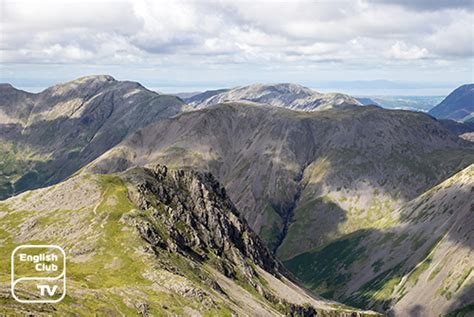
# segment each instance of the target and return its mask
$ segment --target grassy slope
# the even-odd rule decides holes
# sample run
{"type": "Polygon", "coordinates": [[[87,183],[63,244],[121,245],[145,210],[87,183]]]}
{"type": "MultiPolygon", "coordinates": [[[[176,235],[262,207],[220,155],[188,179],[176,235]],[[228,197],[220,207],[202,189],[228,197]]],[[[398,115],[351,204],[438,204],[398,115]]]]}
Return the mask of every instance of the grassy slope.
{"type": "MultiPolygon", "coordinates": [[[[95,213],[91,209],[67,210],[55,210],[53,214],[38,218],[38,212],[25,210],[9,212],[8,201],[0,203],[0,211],[8,213],[1,218],[0,237],[2,244],[2,252],[0,262],[0,278],[2,291],[0,312],[8,315],[18,313],[23,310],[59,314],[82,314],[86,312],[113,315],[138,315],[137,308],[142,302],[148,304],[148,312],[153,315],[182,314],[185,307],[205,312],[206,315],[225,316],[230,312],[218,303],[208,308],[194,299],[188,299],[166,289],[157,288],[147,276],[149,270],[157,264],[139,250],[145,246],[144,241],[119,219],[134,208],[126,197],[127,190],[121,179],[115,176],[102,175],[98,179],[102,193],[99,204],[95,208],[95,213]],[[62,302],[52,305],[25,305],[17,303],[8,295],[9,281],[10,253],[18,245],[23,244],[15,240],[15,232],[19,225],[29,219],[42,219],[35,225],[35,229],[44,232],[64,226],[82,226],[78,223],[73,224],[66,219],[76,218],[76,214],[83,214],[80,221],[89,224],[97,237],[87,244],[87,248],[92,248],[92,252],[83,251],[89,256],[82,262],[79,256],[68,254],[67,269],[67,281],[68,285],[67,296],[62,302]],[[57,214],[67,214],[67,218],[62,217],[59,222],[57,214]]],[[[67,235],[62,236],[58,233],[59,237],[54,235],[46,240],[37,239],[27,241],[31,243],[59,244],[71,253],[78,250],[73,248],[77,241],[71,241],[67,235]]],[[[190,272],[185,260],[170,255],[168,260],[179,270],[186,273],[190,272]]],[[[180,281],[180,276],[169,273],[168,278],[180,281]]],[[[185,276],[192,279],[194,274],[185,276]]],[[[28,199],[25,194],[19,197],[28,199]]],[[[183,283],[189,283],[183,277],[183,283]]],[[[82,238],[88,241],[88,236],[82,238]]]]}

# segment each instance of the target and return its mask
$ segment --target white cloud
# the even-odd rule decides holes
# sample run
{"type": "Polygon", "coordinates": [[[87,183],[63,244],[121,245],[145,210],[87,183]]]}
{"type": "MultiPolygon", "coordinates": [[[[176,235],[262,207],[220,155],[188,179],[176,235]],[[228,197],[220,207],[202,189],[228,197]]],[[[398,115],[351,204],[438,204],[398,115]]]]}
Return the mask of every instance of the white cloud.
{"type": "Polygon", "coordinates": [[[405,42],[401,41],[397,41],[389,50],[387,55],[389,58],[405,60],[413,60],[426,58],[430,55],[426,48],[421,48],[415,45],[409,47],[405,42]]]}
{"type": "Polygon", "coordinates": [[[465,56],[474,56],[474,16],[461,13],[461,16],[458,15],[458,19],[447,25],[438,27],[426,40],[426,43],[440,56],[456,56],[460,57],[465,56]],[[463,14],[466,17],[462,17],[463,14]]]}
{"type": "Polygon", "coordinates": [[[171,1],[133,0],[71,1],[59,0],[0,0],[0,63],[23,64],[59,63],[73,65],[119,65],[143,67],[159,66],[161,72],[173,72],[174,67],[188,68],[199,67],[230,69],[236,65],[254,72],[258,69],[286,69],[303,70],[324,67],[324,62],[332,68],[337,62],[339,69],[356,69],[366,71],[376,65],[390,65],[401,59],[407,64],[423,60],[425,64],[439,65],[471,62],[474,53],[473,27],[474,13],[465,0],[431,2],[426,0],[393,2],[365,0],[317,1],[304,0],[290,1],[230,1],[181,0],[171,1]]]}

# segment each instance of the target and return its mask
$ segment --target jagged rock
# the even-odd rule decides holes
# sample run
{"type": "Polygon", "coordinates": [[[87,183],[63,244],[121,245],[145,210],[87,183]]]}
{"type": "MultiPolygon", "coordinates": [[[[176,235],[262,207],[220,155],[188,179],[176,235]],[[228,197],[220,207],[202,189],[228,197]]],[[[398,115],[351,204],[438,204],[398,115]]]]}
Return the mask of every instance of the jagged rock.
{"type": "Polygon", "coordinates": [[[260,239],[256,236],[232,204],[225,191],[211,174],[180,170],[176,170],[169,173],[167,168],[161,165],[157,165],[149,169],[138,168],[127,171],[123,176],[135,187],[130,191],[129,196],[136,205],[143,209],[152,211],[152,216],[164,226],[158,230],[152,224],[153,218],[148,222],[142,220],[134,223],[141,236],[155,247],[168,248],[172,251],[199,257],[204,260],[209,258],[211,253],[215,255],[219,261],[218,267],[225,276],[234,277],[236,268],[250,279],[255,274],[249,263],[261,266],[267,271],[275,273],[282,269],[280,265],[271,255],[260,239]],[[160,235],[159,230],[166,232],[167,237],[160,235]]]}

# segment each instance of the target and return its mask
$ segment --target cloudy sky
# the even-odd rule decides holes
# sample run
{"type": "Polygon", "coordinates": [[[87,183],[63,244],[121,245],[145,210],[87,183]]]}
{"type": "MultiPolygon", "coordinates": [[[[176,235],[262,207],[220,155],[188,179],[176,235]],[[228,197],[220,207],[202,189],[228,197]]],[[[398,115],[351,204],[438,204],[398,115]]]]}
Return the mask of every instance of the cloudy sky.
{"type": "Polygon", "coordinates": [[[415,87],[417,92],[446,93],[459,84],[474,81],[474,0],[385,0],[267,1],[202,1],[92,0],[70,1],[60,0],[22,1],[0,0],[0,82],[9,82],[19,87],[42,87],[90,74],[109,74],[118,79],[134,80],[165,92],[187,91],[242,85],[255,82],[294,82],[322,90],[340,89],[354,94],[353,90],[397,88],[406,92],[409,87],[415,87]]]}

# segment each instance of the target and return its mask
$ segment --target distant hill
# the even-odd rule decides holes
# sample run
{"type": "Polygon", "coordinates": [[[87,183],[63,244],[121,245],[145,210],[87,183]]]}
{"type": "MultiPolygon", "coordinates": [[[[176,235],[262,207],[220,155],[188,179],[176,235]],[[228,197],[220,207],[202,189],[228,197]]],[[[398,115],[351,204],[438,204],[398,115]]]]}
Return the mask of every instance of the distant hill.
{"type": "Polygon", "coordinates": [[[429,114],[437,118],[444,119],[450,119],[460,121],[464,121],[469,119],[474,116],[474,84],[468,84],[460,86],[451,93],[439,104],[429,111],[429,114]]]}
{"type": "Polygon", "coordinates": [[[284,83],[280,84],[255,84],[247,86],[230,89],[210,90],[184,99],[189,105],[197,109],[204,108],[221,103],[226,102],[247,101],[266,104],[273,106],[286,108],[296,110],[313,111],[334,108],[343,108],[361,104],[356,99],[350,96],[338,93],[320,93],[303,86],[295,84],[284,83]]]}

